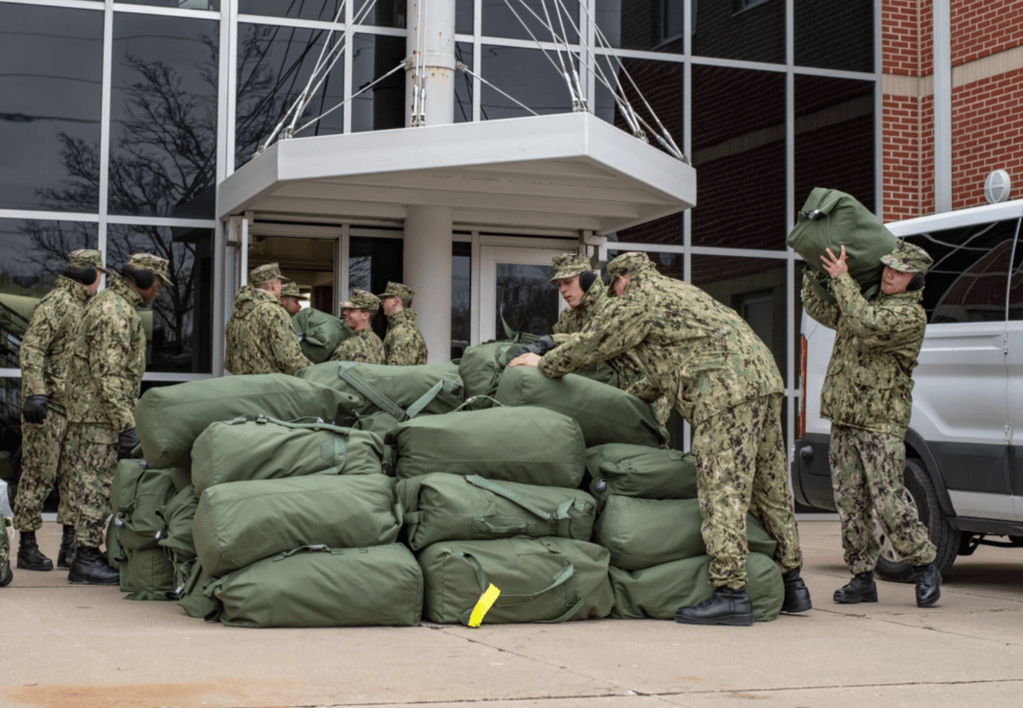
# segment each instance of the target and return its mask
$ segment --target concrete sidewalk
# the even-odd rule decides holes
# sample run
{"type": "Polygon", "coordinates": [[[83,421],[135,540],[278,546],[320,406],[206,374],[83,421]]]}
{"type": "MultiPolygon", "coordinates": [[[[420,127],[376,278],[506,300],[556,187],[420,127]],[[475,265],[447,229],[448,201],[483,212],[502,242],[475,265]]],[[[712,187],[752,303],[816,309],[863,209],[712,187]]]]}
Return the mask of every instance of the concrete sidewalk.
{"type": "MultiPolygon", "coordinates": [[[[805,560],[804,573],[816,610],[747,628],[691,627],[665,621],[597,620],[556,625],[444,626],[424,624],[416,628],[295,629],[239,629],[189,618],[174,602],[128,602],[116,588],[68,585],[63,569],[43,574],[16,570],[13,584],[0,590],[0,706],[62,708],[236,708],[430,704],[437,708],[484,701],[491,708],[606,706],[610,708],[684,707],[699,708],[755,704],[764,708],[810,706],[1019,706],[1023,700],[1023,549],[980,548],[973,556],[959,558],[945,582],[938,606],[923,611],[915,606],[912,585],[881,583],[878,604],[843,606],[832,604],[832,592],[849,578],[842,563],[837,521],[800,521],[805,560]]],[[[55,559],[61,527],[51,522],[38,534],[44,553],[55,559]]]]}

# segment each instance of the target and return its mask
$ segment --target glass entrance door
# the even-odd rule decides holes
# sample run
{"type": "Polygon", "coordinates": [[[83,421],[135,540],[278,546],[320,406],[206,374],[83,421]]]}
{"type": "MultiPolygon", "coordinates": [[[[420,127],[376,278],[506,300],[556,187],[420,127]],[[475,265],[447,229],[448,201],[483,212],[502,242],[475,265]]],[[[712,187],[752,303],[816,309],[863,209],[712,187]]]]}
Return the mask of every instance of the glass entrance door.
{"type": "Polygon", "coordinates": [[[549,281],[553,274],[551,263],[553,257],[566,251],[560,249],[494,246],[480,246],[481,265],[479,341],[483,342],[505,337],[504,322],[513,330],[540,335],[549,334],[565,304],[555,284],[549,281]]]}

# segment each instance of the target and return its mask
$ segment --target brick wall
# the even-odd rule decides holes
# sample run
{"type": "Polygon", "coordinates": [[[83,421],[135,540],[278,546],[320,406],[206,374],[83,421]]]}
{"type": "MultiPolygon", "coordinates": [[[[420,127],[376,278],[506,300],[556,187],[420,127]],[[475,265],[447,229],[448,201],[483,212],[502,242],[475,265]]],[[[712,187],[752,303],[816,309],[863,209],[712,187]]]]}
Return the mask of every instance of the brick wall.
{"type": "MultiPolygon", "coordinates": [[[[952,98],[953,209],[984,205],[983,180],[993,169],[1005,169],[1017,185],[1010,197],[1023,198],[1023,152],[1019,148],[1023,132],[1023,67],[954,87],[952,98]]],[[[888,86],[902,86],[901,93],[886,92],[883,97],[882,172],[882,212],[884,220],[903,219],[934,212],[934,94],[917,96],[912,83],[889,81],[888,86]]],[[[1023,0],[951,0],[952,66],[958,67],[1023,45],[1023,0]]],[[[884,0],[882,8],[882,73],[894,77],[930,78],[933,74],[933,17],[931,0],[884,0]]]]}

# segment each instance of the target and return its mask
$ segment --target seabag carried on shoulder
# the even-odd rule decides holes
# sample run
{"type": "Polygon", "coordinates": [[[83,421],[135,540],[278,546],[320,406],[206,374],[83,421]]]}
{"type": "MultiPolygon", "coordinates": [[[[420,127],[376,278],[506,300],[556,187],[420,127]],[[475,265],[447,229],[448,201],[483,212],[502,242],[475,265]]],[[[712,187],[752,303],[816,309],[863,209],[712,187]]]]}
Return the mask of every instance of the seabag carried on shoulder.
{"type": "Polygon", "coordinates": [[[337,346],[347,339],[353,336],[354,332],[342,319],[312,307],[306,307],[291,318],[293,327],[298,334],[300,347],[304,355],[315,364],[327,361],[337,346]]]}

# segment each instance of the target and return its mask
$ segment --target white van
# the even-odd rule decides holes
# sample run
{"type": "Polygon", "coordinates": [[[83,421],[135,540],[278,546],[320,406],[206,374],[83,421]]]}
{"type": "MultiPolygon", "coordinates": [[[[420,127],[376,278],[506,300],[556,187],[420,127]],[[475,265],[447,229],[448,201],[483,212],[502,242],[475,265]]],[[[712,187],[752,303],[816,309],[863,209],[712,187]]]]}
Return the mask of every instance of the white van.
{"type": "MultiPolygon", "coordinates": [[[[944,574],[958,555],[970,555],[979,544],[1023,546],[1023,235],[1020,230],[1023,200],[1008,202],[886,224],[892,233],[924,248],[936,261],[926,277],[923,300],[929,321],[914,378],[912,417],[906,439],[905,487],[938,549],[938,569],[944,574]]],[[[800,365],[802,402],[791,462],[792,483],[796,500],[807,507],[835,510],[828,457],[830,422],[820,418],[821,389],[834,342],[834,332],[803,314],[800,365]]],[[[907,580],[910,572],[876,526],[882,549],[877,572],[888,579],[907,580]]]]}

